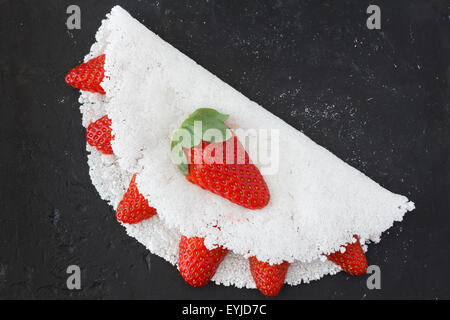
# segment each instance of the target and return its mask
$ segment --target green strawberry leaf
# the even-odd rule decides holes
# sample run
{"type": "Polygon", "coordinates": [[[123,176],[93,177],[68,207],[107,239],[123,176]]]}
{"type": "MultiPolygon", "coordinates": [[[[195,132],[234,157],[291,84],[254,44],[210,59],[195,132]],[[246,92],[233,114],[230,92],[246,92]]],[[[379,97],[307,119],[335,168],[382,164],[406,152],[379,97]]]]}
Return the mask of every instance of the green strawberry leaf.
{"type": "Polygon", "coordinates": [[[222,114],[215,110],[210,108],[200,108],[195,111],[183,122],[178,130],[174,133],[171,144],[172,158],[179,168],[185,175],[189,173],[188,166],[188,161],[184,153],[183,148],[189,149],[198,145],[203,141],[220,143],[227,140],[233,136],[231,132],[223,122],[228,119],[229,115],[222,114]]]}
{"type": "Polygon", "coordinates": [[[190,115],[189,118],[198,119],[215,119],[221,122],[223,122],[227,120],[229,116],[229,115],[222,114],[215,110],[216,109],[208,108],[199,108],[190,115]]]}

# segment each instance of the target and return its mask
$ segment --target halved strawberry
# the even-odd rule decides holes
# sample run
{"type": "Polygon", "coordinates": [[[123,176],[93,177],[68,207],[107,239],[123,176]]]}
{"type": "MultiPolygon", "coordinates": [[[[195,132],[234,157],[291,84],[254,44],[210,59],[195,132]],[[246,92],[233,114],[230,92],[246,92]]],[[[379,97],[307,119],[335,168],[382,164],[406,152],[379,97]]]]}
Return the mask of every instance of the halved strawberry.
{"type": "Polygon", "coordinates": [[[136,174],[134,174],[130,183],[128,189],[123,198],[119,204],[117,208],[116,213],[117,220],[126,223],[130,224],[134,224],[140,222],[149,218],[158,213],[155,208],[149,206],[148,200],[140,193],[135,182],[136,174]]]}
{"type": "Polygon", "coordinates": [[[100,55],[100,56],[93,58],[86,62],[81,64],[74,68],[69,71],[65,78],[66,83],[78,89],[85,91],[95,92],[105,94],[104,90],[100,85],[103,80],[105,72],[104,68],[105,58],[105,54],[100,55]]]}
{"type": "Polygon", "coordinates": [[[290,264],[285,261],[280,264],[272,264],[272,265],[267,262],[263,262],[259,261],[256,257],[250,257],[249,259],[250,269],[252,276],[257,287],[262,294],[266,296],[272,297],[278,295],[283,286],[286,275],[290,264]]]}
{"type": "Polygon", "coordinates": [[[258,168],[252,163],[246,151],[238,139],[224,123],[228,116],[220,113],[213,109],[201,108],[192,113],[175,133],[172,142],[172,153],[178,167],[190,182],[221,196],[234,203],[249,209],[259,209],[265,207],[270,199],[270,194],[266,183],[258,168]]]}
{"type": "Polygon", "coordinates": [[[342,270],[351,275],[358,276],[366,274],[368,266],[366,257],[364,252],[360,244],[359,238],[355,234],[356,243],[349,243],[345,245],[345,251],[344,253],[337,251],[331,254],[327,255],[328,260],[329,260],[340,266],[342,270]]]}
{"type": "Polygon", "coordinates": [[[108,116],[103,116],[103,117],[92,123],[87,127],[86,136],[88,144],[92,146],[97,148],[97,150],[104,154],[114,154],[111,146],[111,141],[113,138],[111,134],[112,131],[111,126],[111,119],[108,118],[108,116]]]}
{"type": "Polygon", "coordinates": [[[203,238],[195,237],[188,238],[184,236],[182,236],[179,246],[179,254],[178,265],[180,273],[185,281],[192,286],[197,287],[201,287],[207,284],[214,275],[218,267],[225,257],[228,251],[221,247],[210,250],[205,247],[203,238]]]}

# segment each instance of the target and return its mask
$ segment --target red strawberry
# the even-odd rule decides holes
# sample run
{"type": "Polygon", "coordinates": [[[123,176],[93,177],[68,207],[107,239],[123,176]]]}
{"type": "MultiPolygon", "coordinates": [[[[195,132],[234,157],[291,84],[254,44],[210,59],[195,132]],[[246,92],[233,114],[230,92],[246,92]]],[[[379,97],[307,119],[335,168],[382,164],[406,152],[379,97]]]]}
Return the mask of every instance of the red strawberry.
{"type": "Polygon", "coordinates": [[[285,261],[280,264],[274,264],[272,265],[267,262],[263,262],[259,261],[256,257],[250,257],[249,259],[250,269],[252,276],[257,287],[262,294],[266,296],[272,297],[278,295],[283,286],[286,274],[288,270],[290,264],[285,261]]]}
{"type": "Polygon", "coordinates": [[[103,116],[103,117],[92,123],[87,127],[86,136],[88,144],[92,146],[97,148],[97,150],[104,154],[114,154],[111,145],[111,141],[113,138],[111,134],[112,131],[111,126],[111,121],[107,116],[103,116]]]}
{"type": "Polygon", "coordinates": [[[140,193],[135,182],[136,174],[134,174],[127,191],[118,206],[116,213],[117,220],[125,223],[132,224],[138,223],[151,217],[157,214],[157,212],[155,208],[149,206],[148,200],[140,193]]]}
{"type": "Polygon", "coordinates": [[[105,57],[105,53],[99,56],[77,66],[69,71],[65,78],[67,84],[71,85],[75,88],[85,91],[95,92],[105,94],[104,90],[100,85],[103,80],[105,71],[104,69],[105,57]]]}
{"type": "Polygon", "coordinates": [[[188,238],[184,236],[182,236],[179,246],[179,254],[178,265],[180,273],[185,281],[190,285],[196,287],[201,287],[206,285],[214,275],[218,267],[225,257],[228,251],[221,247],[210,250],[205,247],[203,238],[195,237],[188,238]]]}
{"type": "Polygon", "coordinates": [[[179,168],[190,182],[221,196],[232,202],[249,209],[259,209],[265,207],[270,199],[270,194],[265,181],[259,170],[251,161],[246,151],[238,139],[224,123],[228,116],[220,113],[213,109],[203,108],[197,110],[184,121],[172,140],[172,153],[179,168]],[[209,136],[205,132],[213,129],[221,135],[215,137],[209,136]],[[202,128],[197,130],[199,122],[202,128]]]}
{"type": "Polygon", "coordinates": [[[343,271],[344,271],[351,275],[358,276],[366,274],[368,266],[366,257],[364,252],[359,242],[359,238],[355,235],[354,237],[357,241],[354,243],[348,243],[345,247],[345,252],[343,253],[337,251],[327,256],[328,259],[341,267],[343,271]]]}

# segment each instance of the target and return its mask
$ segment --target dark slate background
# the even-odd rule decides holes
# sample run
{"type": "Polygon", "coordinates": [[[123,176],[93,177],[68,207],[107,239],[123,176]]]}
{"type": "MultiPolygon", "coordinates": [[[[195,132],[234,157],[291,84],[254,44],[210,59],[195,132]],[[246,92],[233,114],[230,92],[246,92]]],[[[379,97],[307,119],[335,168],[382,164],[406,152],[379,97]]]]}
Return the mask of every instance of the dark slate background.
{"type": "Polygon", "coordinates": [[[179,299],[262,298],[257,291],[212,285],[199,289],[191,288],[183,282],[176,269],[127,236],[115,219],[112,209],[100,198],[89,180],[84,135],[77,101],[79,93],[64,84],[65,73],[80,62],[89,49],[101,20],[114,4],[119,4],[163,38],[239,90],[390,190],[406,195],[416,202],[417,209],[385,234],[381,243],[371,246],[367,256],[370,263],[380,265],[382,272],[382,290],[369,291],[366,287],[366,278],[352,278],[342,273],[307,285],[284,288],[278,299],[311,299],[450,298],[450,224],[448,198],[449,95],[450,13],[447,1],[376,1],[382,11],[382,30],[366,29],[366,9],[370,2],[365,0],[345,1],[178,1],[174,0],[110,1],[55,0],[39,1],[0,0],[0,146],[1,150],[0,255],[0,298],[95,298],[174,298],[179,299]],[[66,267],[73,263],[82,268],[82,291],[71,291],[66,288],[66,267]],[[70,4],[80,5],[82,13],[82,30],[67,30],[65,23],[67,18],[66,9],[70,4]]]}

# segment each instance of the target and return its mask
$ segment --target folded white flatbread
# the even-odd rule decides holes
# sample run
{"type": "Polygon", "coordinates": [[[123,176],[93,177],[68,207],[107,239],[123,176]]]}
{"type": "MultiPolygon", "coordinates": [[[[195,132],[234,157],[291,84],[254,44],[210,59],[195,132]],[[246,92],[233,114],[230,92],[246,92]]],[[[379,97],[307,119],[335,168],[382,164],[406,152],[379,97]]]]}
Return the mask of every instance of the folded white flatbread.
{"type": "MultiPolygon", "coordinates": [[[[105,156],[88,146],[91,178],[101,197],[116,207],[124,194],[133,173],[138,173],[137,182],[140,191],[159,212],[156,216],[135,225],[124,225],[128,233],[142,243],[152,252],[176,265],[180,234],[204,237],[206,246],[222,245],[231,251],[219,268],[213,280],[218,283],[255,288],[246,258],[255,255],[261,260],[278,263],[284,260],[292,263],[285,282],[294,285],[338,272],[340,268],[324,258],[323,254],[335,251],[358,235],[364,243],[379,241],[381,234],[415,207],[406,197],[388,191],[311,140],[300,132],[247,98],[150,31],[117,5],[103,22],[96,35],[96,40],[85,60],[104,53],[106,76],[102,84],[107,95],[82,92],[80,99],[84,126],[106,114],[112,119],[114,156],[105,156]],[[270,132],[268,136],[254,137],[262,149],[270,147],[277,152],[270,162],[259,166],[271,193],[270,203],[262,210],[248,210],[188,182],[171,160],[170,144],[173,132],[191,112],[204,107],[213,108],[230,116],[226,124],[232,129],[254,130],[258,132],[270,132]]],[[[248,150],[252,159],[258,167],[258,154],[248,150]]]]}

